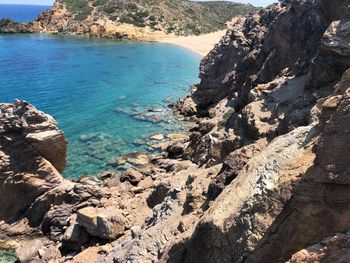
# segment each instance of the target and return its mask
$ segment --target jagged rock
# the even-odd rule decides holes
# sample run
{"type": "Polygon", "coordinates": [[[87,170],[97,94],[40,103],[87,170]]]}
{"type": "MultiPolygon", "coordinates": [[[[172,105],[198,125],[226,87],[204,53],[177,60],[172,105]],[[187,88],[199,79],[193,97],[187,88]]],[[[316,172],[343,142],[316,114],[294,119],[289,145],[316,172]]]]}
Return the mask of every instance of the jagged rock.
{"type": "Polygon", "coordinates": [[[123,217],[117,209],[111,207],[101,208],[87,207],[82,209],[77,212],[77,223],[81,226],[85,228],[90,235],[98,237],[102,239],[108,239],[112,240],[117,238],[123,234],[125,230],[125,222],[123,217]]]}
{"type": "Polygon", "coordinates": [[[85,186],[65,179],[57,172],[64,169],[66,162],[66,141],[63,133],[56,128],[56,123],[52,117],[41,112],[27,102],[18,100],[11,104],[0,104],[0,222],[0,242],[17,239],[22,240],[18,249],[18,253],[24,262],[48,262],[62,257],[56,245],[50,245],[52,241],[61,242],[62,237],[75,213],[80,205],[98,204],[102,197],[106,198],[111,195],[97,187],[85,186]],[[46,237],[51,240],[48,244],[45,240],[40,249],[39,242],[27,245],[23,242],[33,237],[46,237]],[[34,249],[30,250],[28,246],[34,249]]]}
{"type": "Polygon", "coordinates": [[[350,62],[349,56],[350,52],[350,48],[348,44],[350,40],[349,37],[349,19],[340,20],[340,16],[334,21],[330,24],[321,41],[321,45],[319,54],[315,58],[312,62],[310,71],[309,75],[309,79],[310,85],[314,87],[318,87],[326,84],[332,82],[339,81],[339,72],[343,72],[348,69],[348,66],[350,62]]]}
{"type": "Polygon", "coordinates": [[[180,161],[176,160],[172,160],[168,162],[165,168],[166,171],[169,172],[177,172],[188,169],[190,167],[195,164],[188,160],[180,161]]]}
{"type": "Polygon", "coordinates": [[[226,186],[230,184],[238,175],[241,170],[242,170],[249,160],[255,155],[263,148],[267,145],[267,141],[264,139],[260,139],[257,143],[243,147],[231,153],[226,159],[223,164],[223,166],[220,172],[209,185],[208,190],[207,196],[209,200],[215,200],[216,197],[219,196],[226,186]]]}
{"type": "Polygon", "coordinates": [[[36,240],[29,241],[21,245],[21,247],[16,250],[16,255],[20,263],[38,263],[53,262],[58,260],[61,256],[61,254],[59,250],[55,245],[53,242],[50,242],[46,240],[38,239],[34,239],[36,240]]]}
{"type": "Polygon", "coordinates": [[[220,160],[224,154],[256,144],[262,138],[268,139],[251,159],[238,154],[231,160],[232,168],[224,165],[230,177],[218,176],[209,193],[217,186],[218,193],[213,192],[214,201],[209,204],[192,237],[176,244],[162,255],[169,262],[283,262],[289,259],[292,253],[332,233],[349,229],[346,188],[347,179],[339,179],[348,171],[343,165],[348,162],[344,152],[347,147],[347,106],[348,71],[350,63],[346,45],[348,36],[347,18],[343,18],[348,6],[347,1],[336,1],[344,8],[334,8],[332,1],[322,0],[313,2],[295,0],[275,5],[243,20],[238,20],[216,48],[202,61],[201,82],[190,97],[196,104],[198,117],[212,117],[217,124],[221,118],[215,119],[218,105],[227,98],[232,99],[234,112],[225,126],[225,131],[216,127],[199,132],[200,126],[194,132],[186,152],[188,157],[200,164],[210,164],[210,159],[220,160]],[[231,132],[238,142],[227,153],[213,154],[209,149],[222,140],[217,134],[231,132]],[[321,123],[317,124],[322,109],[321,123]],[[312,145],[320,137],[316,147],[312,145]],[[218,141],[213,140],[215,134],[218,141]],[[331,20],[341,20],[335,23],[331,20]]]}
{"type": "Polygon", "coordinates": [[[59,174],[57,170],[63,170],[66,163],[66,142],[63,133],[55,127],[55,123],[52,117],[44,114],[36,109],[28,103],[23,101],[15,101],[13,105],[1,104],[0,109],[0,162],[1,182],[2,186],[0,192],[0,218],[4,220],[15,220],[21,217],[34,201],[38,197],[61,183],[63,179],[59,174]],[[36,176],[39,170],[41,172],[41,176],[36,176]],[[24,192],[28,194],[23,195],[24,192]]]}
{"type": "Polygon", "coordinates": [[[128,169],[127,171],[123,172],[120,178],[121,183],[126,181],[131,183],[132,185],[137,186],[139,182],[143,179],[143,175],[139,172],[133,169],[128,169]]]}
{"type": "Polygon", "coordinates": [[[181,157],[185,147],[185,146],[186,145],[181,142],[176,141],[176,142],[173,143],[169,145],[166,149],[166,150],[168,153],[169,158],[174,159],[181,157]]]}
{"type": "Polygon", "coordinates": [[[336,109],[342,99],[342,95],[335,95],[337,96],[333,96],[326,98],[325,99],[322,104],[321,107],[323,109],[336,109]]]}
{"type": "Polygon", "coordinates": [[[294,254],[291,259],[285,263],[315,263],[319,262],[330,263],[336,263],[347,262],[350,260],[349,245],[349,241],[350,233],[349,232],[345,233],[337,233],[336,235],[325,238],[321,243],[315,244],[304,249],[294,254]]]}
{"type": "Polygon", "coordinates": [[[348,170],[349,155],[344,152],[348,152],[350,126],[348,110],[350,103],[350,88],[345,93],[337,109],[328,109],[323,112],[321,116],[321,123],[323,131],[319,140],[313,150],[317,156],[313,166],[304,174],[303,179],[295,190],[293,198],[288,206],[287,205],[281,213],[284,221],[276,220],[271,228],[274,229],[274,233],[268,232],[260,247],[249,257],[247,262],[257,262],[262,259],[284,258],[286,261],[291,255],[291,251],[296,251],[305,247],[313,242],[321,239],[325,236],[344,230],[349,229],[350,223],[348,219],[349,215],[347,190],[349,185],[348,170]],[[271,245],[279,252],[272,256],[271,251],[271,245]],[[284,241],[286,232],[290,238],[284,241]],[[275,240],[269,244],[267,243],[272,240],[275,240]]]}
{"type": "Polygon", "coordinates": [[[0,33],[32,33],[37,32],[36,28],[39,30],[39,27],[36,27],[37,25],[34,23],[21,23],[8,19],[0,19],[0,33]]]}
{"type": "Polygon", "coordinates": [[[221,194],[210,207],[198,225],[190,243],[187,245],[185,262],[199,262],[203,261],[214,262],[224,262],[228,261],[241,262],[244,256],[255,247],[269,226],[277,216],[291,196],[293,182],[297,180],[300,173],[307,170],[314,157],[309,150],[300,147],[310,135],[310,127],[301,127],[288,134],[277,138],[263,150],[248,161],[245,167],[241,170],[236,178],[221,194]],[[210,247],[215,240],[221,243],[233,245],[210,247]],[[207,238],[201,238],[204,232],[207,238]],[[304,159],[304,165],[299,161],[304,159]],[[239,237],[239,242],[235,239],[239,237]]]}
{"type": "Polygon", "coordinates": [[[68,251],[79,251],[80,247],[89,241],[89,235],[85,229],[81,226],[77,224],[75,224],[71,226],[67,228],[67,229],[62,237],[62,246],[63,250],[68,251]]]}
{"type": "MultiPolygon", "coordinates": [[[[3,103],[0,107],[0,239],[44,237],[56,242],[53,248],[61,247],[62,261],[71,259],[75,262],[194,262],[295,262],[318,259],[330,262],[348,258],[342,249],[347,247],[347,236],[336,234],[340,238],[322,241],[323,237],[350,230],[349,163],[349,145],[350,65],[348,47],[349,27],[348,0],[287,0],[244,18],[235,19],[223,39],[201,63],[201,83],[194,88],[191,94],[176,105],[182,114],[197,115],[190,118],[199,124],[191,130],[190,138],[183,138],[171,149],[177,160],[166,159],[165,155],[151,156],[144,153],[132,153],[118,159],[118,165],[134,165],[148,177],[138,182],[140,175],[126,177],[135,184],[122,183],[120,174],[106,174],[105,184],[111,188],[69,181],[62,178],[55,167],[62,166],[58,145],[51,154],[48,147],[34,146],[35,142],[60,141],[54,121],[27,104],[17,101],[12,105],[3,103]]],[[[84,24],[80,31],[104,34],[100,27],[91,28],[84,24]]],[[[57,19],[66,19],[65,11],[57,19]]]]}
{"type": "Polygon", "coordinates": [[[168,194],[170,190],[169,186],[166,185],[162,183],[157,186],[147,199],[147,204],[150,208],[154,208],[157,205],[163,202],[165,198],[168,194]]]}

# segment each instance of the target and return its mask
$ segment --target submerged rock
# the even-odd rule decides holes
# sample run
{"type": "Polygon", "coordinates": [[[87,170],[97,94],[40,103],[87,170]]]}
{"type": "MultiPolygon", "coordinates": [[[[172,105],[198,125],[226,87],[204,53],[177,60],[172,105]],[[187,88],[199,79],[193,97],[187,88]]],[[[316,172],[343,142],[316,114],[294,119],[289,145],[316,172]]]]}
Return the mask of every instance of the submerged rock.
{"type": "Polygon", "coordinates": [[[149,139],[159,141],[161,141],[165,139],[165,136],[162,134],[156,134],[149,136],[149,139]]]}

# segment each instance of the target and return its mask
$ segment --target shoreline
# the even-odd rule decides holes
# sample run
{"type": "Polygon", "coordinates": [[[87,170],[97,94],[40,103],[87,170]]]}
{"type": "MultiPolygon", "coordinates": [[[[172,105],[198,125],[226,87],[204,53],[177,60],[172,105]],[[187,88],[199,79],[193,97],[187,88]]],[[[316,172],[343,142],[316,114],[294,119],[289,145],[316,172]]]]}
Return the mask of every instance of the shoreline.
{"type": "Polygon", "coordinates": [[[215,46],[225,34],[227,30],[219,30],[221,31],[216,31],[211,33],[195,36],[196,35],[186,36],[173,36],[161,39],[156,42],[170,44],[179,46],[189,50],[201,56],[201,57],[205,57],[215,46]]]}
{"type": "Polygon", "coordinates": [[[169,44],[179,46],[197,54],[202,58],[206,56],[225,35],[228,29],[225,29],[201,35],[193,35],[185,36],[169,35],[162,32],[155,32],[142,29],[126,24],[122,24],[117,26],[113,24],[104,25],[109,29],[110,33],[103,35],[86,34],[84,35],[72,33],[74,32],[60,33],[52,31],[43,30],[35,26],[36,21],[26,23],[8,20],[2,31],[0,27],[0,34],[9,34],[18,33],[22,34],[45,33],[51,35],[66,35],[78,37],[109,39],[116,39],[121,40],[114,36],[111,32],[122,32],[122,35],[127,36],[123,40],[134,42],[149,42],[169,44]],[[28,27],[24,31],[19,29],[20,25],[28,27]]]}

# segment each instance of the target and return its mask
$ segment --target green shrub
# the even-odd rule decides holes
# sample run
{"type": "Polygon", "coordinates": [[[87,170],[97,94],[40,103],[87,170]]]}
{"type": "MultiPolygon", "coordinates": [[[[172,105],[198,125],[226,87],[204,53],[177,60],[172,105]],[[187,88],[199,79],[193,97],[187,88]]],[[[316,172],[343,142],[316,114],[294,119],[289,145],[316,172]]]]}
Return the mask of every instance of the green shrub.
{"type": "Polygon", "coordinates": [[[149,21],[152,21],[153,22],[157,20],[155,16],[153,15],[152,15],[148,17],[149,21]]]}
{"type": "Polygon", "coordinates": [[[115,8],[112,6],[104,6],[103,9],[104,12],[108,14],[111,14],[115,12],[115,8]]]}
{"type": "Polygon", "coordinates": [[[119,22],[124,23],[132,24],[133,22],[132,18],[127,15],[122,15],[120,18],[119,22]]]}
{"type": "Polygon", "coordinates": [[[104,5],[109,1],[107,0],[96,0],[96,1],[92,3],[94,4],[92,4],[94,7],[104,5]]]}

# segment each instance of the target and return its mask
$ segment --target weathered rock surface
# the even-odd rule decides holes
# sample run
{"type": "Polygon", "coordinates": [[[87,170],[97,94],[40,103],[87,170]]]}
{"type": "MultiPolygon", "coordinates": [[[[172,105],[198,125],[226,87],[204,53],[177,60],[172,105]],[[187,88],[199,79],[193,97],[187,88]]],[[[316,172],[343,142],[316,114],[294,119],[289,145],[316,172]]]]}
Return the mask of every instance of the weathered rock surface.
{"type": "Polygon", "coordinates": [[[300,251],[293,255],[291,259],[285,263],[317,263],[315,262],[334,263],[347,262],[350,260],[349,245],[349,240],[350,232],[344,233],[337,233],[336,235],[328,237],[321,241],[321,242],[308,247],[300,251]]]}
{"type": "Polygon", "coordinates": [[[190,136],[174,135],[166,146],[167,154],[151,155],[137,152],[115,159],[116,166],[125,165],[134,167],[124,172],[109,171],[93,179],[64,180],[58,173],[64,169],[66,144],[62,132],[58,131],[52,118],[40,112],[26,102],[16,101],[13,105],[1,104],[0,121],[0,244],[14,239],[18,241],[18,255],[23,262],[43,258],[60,262],[214,262],[264,262],[349,262],[348,233],[350,228],[349,183],[350,115],[349,2],[345,0],[293,0],[281,2],[259,12],[233,21],[232,27],[215,48],[201,63],[201,83],[195,87],[192,93],[176,105],[178,111],[198,124],[190,130],[190,136]],[[24,240],[41,238],[27,250],[24,240]]]}
{"type": "Polygon", "coordinates": [[[8,19],[0,19],[0,33],[31,33],[38,32],[40,29],[37,24],[33,23],[21,23],[8,19]]]}
{"type": "Polygon", "coordinates": [[[0,160],[1,164],[0,169],[1,174],[0,207],[0,216],[2,220],[11,222],[19,219],[38,197],[59,185],[64,181],[59,172],[65,168],[66,160],[66,141],[62,132],[58,130],[52,117],[37,110],[28,103],[20,101],[16,101],[13,105],[2,104],[0,108],[0,160]]]}
{"type": "Polygon", "coordinates": [[[178,104],[180,112],[186,109],[186,100],[196,105],[195,115],[200,118],[200,124],[191,136],[192,140],[185,152],[187,157],[200,164],[211,165],[211,157],[219,161],[225,160],[223,168],[209,186],[208,197],[213,201],[201,219],[192,237],[173,246],[164,256],[168,262],[285,262],[298,250],[321,241],[322,237],[349,230],[347,195],[347,156],[344,152],[349,150],[347,119],[349,79],[349,37],[348,1],[326,1],[290,1],[278,5],[242,20],[237,21],[218,46],[202,61],[201,82],[190,96],[178,104]],[[214,145],[222,143],[227,146],[234,139],[237,143],[231,144],[230,151],[221,147],[219,153],[206,151],[214,145]],[[208,129],[201,129],[203,116],[215,124],[208,129]],[[225,128],[219,128],[223,120],[225,128]]]}
{"type": "Polygon", "coordinates": [[[62,257],[60,253],[53,252],[58,251],[58,246],[51,242],[60,240],[71,220],[80,205],[95,204],[103,197],[109,195],[96,188],[74,183],[64,179],[59,173],[66,167],[66,141],[63,133],[56,128],[56,123],[52,117],[41,112],[27,102],[18,100],[11,104],[0,104],[0,236],[0,240],[4,242],[16,240],[21,244],[22,240],[30,240],[36,237],[46,237],[41,245],[28,245],[32,250],[25,249],[26,245],[19,246],[18,255],[22,262],[47,262],[57,257],[62,257]]]}
{"type": "Polygon", "coordinates": [[[125,229],[125,223],[121,212],[111,207],[100,208],[90,207],[85,208],[81,209],[77,212],[77,224],[85,228],[90,235],[98,237],[102,239],[111,239],[111,240],[115,239],[123,234],[125,229]]]}

